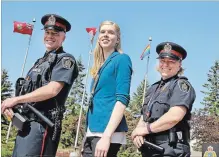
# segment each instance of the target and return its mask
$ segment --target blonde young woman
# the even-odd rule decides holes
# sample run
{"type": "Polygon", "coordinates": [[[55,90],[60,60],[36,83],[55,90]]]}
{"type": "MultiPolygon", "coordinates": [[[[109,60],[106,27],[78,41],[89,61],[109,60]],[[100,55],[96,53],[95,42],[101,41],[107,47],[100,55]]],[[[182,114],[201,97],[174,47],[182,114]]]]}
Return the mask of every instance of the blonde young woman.
{"type": "Polygon", "coordinates": [[[94,63],[92,68],[91,73],[93,80],[91,84],[91,97],[90,101],[89,110],[87,114],[87,129],[86,138],[82,154],[83,157],[116,157],[119,150],[121,144],[126,144],[126,137],[125,133],[128,129],[124,115],[125,109],[129,103],[130,98],[129,94],[130,90],[131,77],[132,71],[132,64],[130,59],[127,54],[122,53],[121,46],[120,28],[117,24],[111,21],[105,21],[100,24],[99,30],[99,34],[94,52],[94,63]]]}

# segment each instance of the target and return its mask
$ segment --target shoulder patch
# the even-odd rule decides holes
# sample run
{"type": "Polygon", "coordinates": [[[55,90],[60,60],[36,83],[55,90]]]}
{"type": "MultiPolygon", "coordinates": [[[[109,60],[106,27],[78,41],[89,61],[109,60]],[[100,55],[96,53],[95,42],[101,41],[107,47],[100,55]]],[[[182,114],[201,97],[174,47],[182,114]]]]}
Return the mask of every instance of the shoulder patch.
{"type": "Polygon", "coordinates": [[[63,68],[67,69],[71,69],[74,65],[74,62],[72,58],[70,57],[63,57],[62,60],[62,64],[63,68]]]}
{"type": "Polygon", "coordinates": [[[180,80],[179,82],[178,80],[179,89],[184,92],[189,92],[190,88],[191,88],[189,83],[188,82],[184,80],[180,80]]]}

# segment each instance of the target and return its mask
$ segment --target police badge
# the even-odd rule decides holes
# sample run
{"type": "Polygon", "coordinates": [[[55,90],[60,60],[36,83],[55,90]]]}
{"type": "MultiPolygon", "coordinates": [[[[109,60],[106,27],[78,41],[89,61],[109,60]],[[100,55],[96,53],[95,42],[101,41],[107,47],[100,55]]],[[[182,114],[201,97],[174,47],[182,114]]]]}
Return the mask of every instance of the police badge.
{"type": "Polygon", "coordinates": [[[56,17],[55,19],[54,15],[51,15],[48,20],[48,25],[55,25],[56,21],[56,17]]]}
{"type": "Polygon", "coordinates": [[[168,42],[164,47],[164,51],[168,53],[170,53],[172,49],[172,47],[168,42]]]}

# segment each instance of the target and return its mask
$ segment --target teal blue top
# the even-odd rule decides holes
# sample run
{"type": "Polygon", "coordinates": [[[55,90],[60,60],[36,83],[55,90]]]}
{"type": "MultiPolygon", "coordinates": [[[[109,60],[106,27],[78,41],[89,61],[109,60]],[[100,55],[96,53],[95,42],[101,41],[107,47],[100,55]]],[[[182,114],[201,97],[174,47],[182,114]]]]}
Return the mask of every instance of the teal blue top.
{"type": "MultiPolygon", "coordinates": [[[[132,71],[132,65],[130,57],[126,54],[121,54],[118,52],[113,52],[107,59],[99,71],[99,80],[95,89],[94,94],[93,101],[93,105],[92,109],[89,109],[88,114],[87,121],[89,128],[92,132],[104,132],[105,129],[109,121],[116,102],[119,101],[125,105],[127,106],[129,104],[130,98],[130,87],[132,71]]],[[[121,132],[128,131],[128,129],[126,121],[124,115],[121,121],[116,130],[116,132],[121,132]]],[[[94,79],[91,84],[91,90],[94,82],[94,79]]]]}

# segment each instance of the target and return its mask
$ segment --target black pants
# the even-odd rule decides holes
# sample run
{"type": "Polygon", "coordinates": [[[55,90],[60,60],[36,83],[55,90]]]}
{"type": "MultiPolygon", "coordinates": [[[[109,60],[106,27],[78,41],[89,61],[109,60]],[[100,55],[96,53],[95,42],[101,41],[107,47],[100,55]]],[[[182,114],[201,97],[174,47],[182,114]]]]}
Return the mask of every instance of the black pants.
{"type": "Polygon", "coordinates": [[[178,143],[174,146],[170,146],[169,143],[170,142],[166,142],[159,145],[159,146],[163,147],[165,150],[164,154],[161,154],[155,150],[144,145],[142,145],[142,146],[139,150],[141,151],[142,157],[190,157],[190,149],[189,145],[184,144],[180,143],[178,143]]]}
{"type": "MultiPolygon", "coordinates": [[[[97,143],[100,139],[100,137],[87,137],[84,144],[84,148],[82,154],[83,157],[94,157],[96,145],[97,143]]],[[[107,157],[117,157],[117,154],[120,148],[121,144],[111,143],[107,154],[107,157]]]]}
{"type": "Polygon", "coordinates": [[[15,145],[13,153],[13,157],[41,157],[39,156],[48,157],[54,157],[56,153],[57,150],[60,137],[60,132],[56,141],[52,141],[52,137],[53,131],[48,127],[37,122],[34,121],[30,123],[30,127],[24,131],[19,131],[16,138],[15,145]]]}

